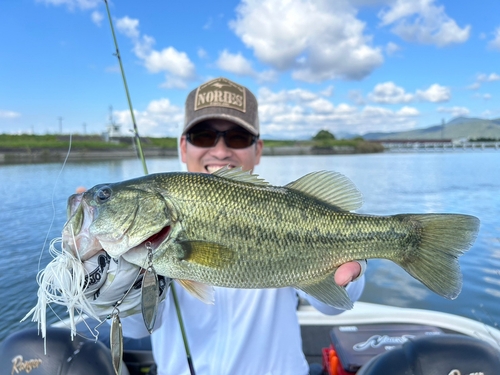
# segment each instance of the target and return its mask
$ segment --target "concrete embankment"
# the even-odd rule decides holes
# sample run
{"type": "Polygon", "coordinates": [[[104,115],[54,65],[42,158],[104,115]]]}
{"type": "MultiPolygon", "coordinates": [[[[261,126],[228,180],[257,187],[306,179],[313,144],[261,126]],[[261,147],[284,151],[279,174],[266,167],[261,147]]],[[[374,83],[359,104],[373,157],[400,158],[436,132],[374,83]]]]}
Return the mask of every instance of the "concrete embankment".
{"type": "MultiPolygon", "coordinates": [[[[48,150],[48,149],[20,151],[0,151],[0,164],[38,163],[57,162],[62,162],[68,156],[68,162],[115,160],[137,158],[137,152],[132,148],[128,149],[90,150],[74,150],[68,155],[66,150],[48,150]]],[[[328,148],[315,148],[308,146],[285,146],[281,147],[264,147],[263,154],[268,156],[289,155],[342,154],[351,154],[356,153],[355,148],[350,146],[339,146],[328,148]]],[[[153,148],[148,148],[144,150],[145,158],[162,157],[177,157],[178,153],[177,149],[153,148]]]]}
{"type": "MultiPolygon", "coordinates": [[[[0,164],[38,163],[57,162],[62,162],[67,157],[69,162],[91,161],[114,160],[137,158],[137,152],[133,149],[122,149],[118,150],[112,149],[110,150],[77,150],[71,151],[68,155],[67,151],[59,150],[41,150],[19,151],[0,151],[0,164]]],[[[177,149],[149,149],[144,151],[145,157],[177,157],[177,149]]]]}

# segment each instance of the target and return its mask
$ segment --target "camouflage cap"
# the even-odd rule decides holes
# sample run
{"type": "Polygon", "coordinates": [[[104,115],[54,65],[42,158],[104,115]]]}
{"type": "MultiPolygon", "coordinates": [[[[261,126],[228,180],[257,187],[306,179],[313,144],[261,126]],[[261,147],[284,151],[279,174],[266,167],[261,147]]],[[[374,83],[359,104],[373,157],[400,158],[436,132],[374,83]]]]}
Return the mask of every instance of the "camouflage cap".
{"type": "Polygon", "coordinates": [[[203,84],[189,93],[185,105],[185,119],[183,135],[196,124],[209,119],[223,119],[234,123],[244,128],[254,135],[259,135],[259,129],[258,106],[255,96],[245,87],[237,84],[225,78],[220,77],[203,84]]]}

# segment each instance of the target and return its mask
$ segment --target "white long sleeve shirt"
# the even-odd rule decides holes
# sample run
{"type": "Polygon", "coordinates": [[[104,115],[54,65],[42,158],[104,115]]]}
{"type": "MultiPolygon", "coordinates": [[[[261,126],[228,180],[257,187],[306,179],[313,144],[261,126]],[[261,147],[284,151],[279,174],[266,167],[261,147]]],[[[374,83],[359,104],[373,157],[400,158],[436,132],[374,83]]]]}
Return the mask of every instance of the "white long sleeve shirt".
{"type": "MultiPolygon", "coordinates": [[[[308,375],[309,367],[302,350],[301,334],[296,311],[298,299],[296,290],[292,288],[268,289],[232,289],[215,287],[215,305],[207,305],[192,296],[176,284],[176,288],[196,375],[222,375],[226,374],[251,375],[308,375]]],[[[167,294],[166,300],[160,305],[155,331],[151,335],[154,357],[157,364],[159,375],[189,375],[186,354],[171,293],[167,294]]],[[[140,314],[122,319],[124,336],[139,338],[148,334],[140,314]]],[[[364,286],[364,275],[356,281],[349,284],[347,291],[353,301],[359,299],[364,286]]],[[[322,312],[331,315],[342,312],[299,292],[315,307],[322,312]]]]}

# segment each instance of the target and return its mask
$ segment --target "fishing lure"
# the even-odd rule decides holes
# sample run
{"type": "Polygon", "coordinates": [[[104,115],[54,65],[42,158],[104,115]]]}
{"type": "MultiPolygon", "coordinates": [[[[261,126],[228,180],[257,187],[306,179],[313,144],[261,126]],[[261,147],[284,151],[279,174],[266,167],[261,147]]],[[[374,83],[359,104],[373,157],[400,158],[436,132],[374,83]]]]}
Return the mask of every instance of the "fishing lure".
{"type": "Polygon", "coordinates": [[[146,247],[148,251],[148,266],[143,276],[141,290],[141,305],[143,317],[145,325],[149,332],[152,333],[157,314],[159,302],[159,283],[158,276],[154,268],[152,260],[153,260],[153,250],[150,242],[146,242],[146,247]]]}

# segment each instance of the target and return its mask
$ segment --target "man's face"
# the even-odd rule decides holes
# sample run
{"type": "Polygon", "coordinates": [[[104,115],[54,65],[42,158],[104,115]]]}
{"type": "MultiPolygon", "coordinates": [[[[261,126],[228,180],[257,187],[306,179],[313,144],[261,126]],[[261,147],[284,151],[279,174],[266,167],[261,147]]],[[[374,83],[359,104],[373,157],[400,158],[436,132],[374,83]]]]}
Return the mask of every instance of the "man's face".
{"type": "MultiPolygon", "coordinates": [[[[181,160],[186,164],[189,172],[194,172],[211,173],[219,169],[229,165],[230,168],[240,167],[244,170],[253,170],[255,165],[259,164],[263,146],[263,142],[259,139],[253,144],[248,147],[241,149],[235,149],[227,147],[224,141],[223,137],[219,137],[216,146],[205,148],[195,146],[188,141],[184,134],[180,141],[181,160]]],[[[202,126],[219,131],[224,131],[235,128],[240,128],[239,126],[231,122],[223,120],[211,120],[203,123],[202,126]]]]}

